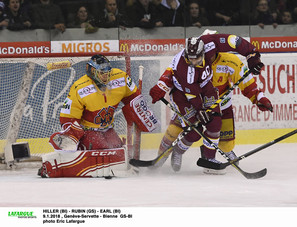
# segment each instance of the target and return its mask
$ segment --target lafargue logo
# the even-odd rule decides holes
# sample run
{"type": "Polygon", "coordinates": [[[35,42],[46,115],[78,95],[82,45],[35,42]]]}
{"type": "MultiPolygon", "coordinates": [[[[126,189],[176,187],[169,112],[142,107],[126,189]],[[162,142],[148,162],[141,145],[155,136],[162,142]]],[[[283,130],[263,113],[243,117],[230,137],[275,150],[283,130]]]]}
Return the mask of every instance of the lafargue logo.
{"type": "Polygon", "coordinates": [[[37,218],[34,214],[34,212],[32,211],[9,211],[8,213],[8,217],[26,218],[37,218]]]}

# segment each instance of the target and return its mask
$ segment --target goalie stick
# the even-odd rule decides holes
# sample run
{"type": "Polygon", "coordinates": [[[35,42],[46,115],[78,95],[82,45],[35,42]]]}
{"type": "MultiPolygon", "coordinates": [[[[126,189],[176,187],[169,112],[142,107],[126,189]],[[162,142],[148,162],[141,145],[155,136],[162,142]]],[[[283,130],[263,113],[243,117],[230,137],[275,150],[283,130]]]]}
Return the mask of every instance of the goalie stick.
{"type": "MultiPolygon", "coordinates": [[[[128,155],[128,159],[139,159],[140,153],[141,135],[141,131],[138,127],[137,125],[132,122],[129,122],[127,125],[127,141],[128,155]]],[[[139,77],[138,81],[139,83],[138,88],[141,94],[142,92],[142,88],[143,70],[144,68],[141,64],[139,67],[139,77]]]]}
{"type": "MultiPolygon", "coordinates": [[[[202,137],[218,152],[229,162],[232,160],[214,143],[207,137],[195,127],[196,126],[190,123],[179,111],[175,109],[175,107],[166,100],[164,98],[160,99],[172,110],[185,121],[186,124],[190,127],[202,137]]],[[[255,179],[260,178],[265,176],[267,172],[267,169],[265,168],[257,172],[251,173],[246,172],[241,169],[236,163],[231,163],[232,166],[239,171],[242,175],[248,179],[255,179]]]]}
{"type": "MultiPolygon", "coordinates": [[[[140,151],[141,137],[141,130],[136,126],[138,125],[134,124],[134,132],[133,153],[133,158],[135,159],[139,159],[140,155],[140,151]]],[[[141,94],[142,92],[142,88],[143,72],[144,68],[141,64],[139,67],[139,84],[138,88],[140,92],[141,94]]]]}
{"type": "MultiPolygon", "coordinates": [[[[129,162],[132,166],[139,167],[147,167],[155,165],[155,164],[170,152],[171,152],[173,146],[180,140],[188,133],[187,131],[191,130],[191,127],[188,127],[186,132],[185,130],[181,135],[180,133],[179,137],[174,141],[173,140],[171,147],[170,147],[154,159],[152,160],[139,160],[139,156],[137,157],[135,157],[129,160],[129,162]]],[[[236,87],[252,72],[250,70],[246,70],[244,74],[237,82],[233,84],[233,86],[228,89],[213,105],[209,107],[207,111],[211,111],[213,109],[223,101],[235,88],[236,87]]],[[[198,122],[194,125],[198,125],[199,122],[198,122]]]]}
{"type": "Polygon", "coordinates": [[[235,162],[239,161],[252,155],[256,153],[285,139],[297,133],[297,129],[294,130],[284,135],[279,137],[274,140],[269,142],[254,149],[244,154],[233,160],[223,163],[214,163],[209,161],[205,159],[199,158],[197,162],[197,165],[202,167],[219,170],[221,169],[225,169],[227,166],[231,165],[235,162]]]}

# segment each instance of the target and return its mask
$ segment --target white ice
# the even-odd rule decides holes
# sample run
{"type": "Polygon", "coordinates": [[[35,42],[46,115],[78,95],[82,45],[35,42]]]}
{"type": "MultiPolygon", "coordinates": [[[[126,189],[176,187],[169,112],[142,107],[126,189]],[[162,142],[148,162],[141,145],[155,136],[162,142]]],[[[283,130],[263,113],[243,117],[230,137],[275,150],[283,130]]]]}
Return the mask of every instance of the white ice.
{"type": "MultiPolygon", "coordinates": [[[[267,167],[268,172],[266,176],[260,179],[248,180],[231,166],[227,168],[227,174],[218,176],[203,174],[202,168],[197,166],[196,162],[199,157],[198,148],[191,148],[183,157],[183,165],[181,171],[176,173],[171,170],[169,158],[163,167],[157,171],[151,171],[143,167],[138,175],[122,178],[114,178],[110,180],[99,178],[68,178],[44,179],[37,176],[37,169],[0,170],[0,207],[132,207],[141,208],[145,207],[202,208],[264,208],[297,208],[297,144],[281,143],[267,148],[241,161],[239,167],[248,172],[253,172],[267,167]]],[[[253,149],[260,145],[237,145],[235,150],[238,156],[253,149]]],[[[148,151],[141,159],[153,159],[156,155],[156,151],[148,151]]],[[[223,160],[221,156],[217,154],[218,159],[223,160]]],[[[227,219],[232,219],[232,215],[227,219]]]]}

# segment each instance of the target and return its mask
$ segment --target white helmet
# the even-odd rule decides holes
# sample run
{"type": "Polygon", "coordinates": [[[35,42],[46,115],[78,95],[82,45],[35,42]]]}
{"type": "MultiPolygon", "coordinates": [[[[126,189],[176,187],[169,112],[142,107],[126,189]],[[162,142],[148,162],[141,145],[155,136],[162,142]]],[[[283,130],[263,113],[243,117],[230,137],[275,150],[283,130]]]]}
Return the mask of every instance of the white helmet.
{"type": "Polygon", "coordinates": [[[195,59],[201,56],[204,58],[204,42],[198,37],[191,37],[186,39],[185,48],[185,57],[189,59],[195,59]]]}
{"type": "Polygon", "coordinates": [[[206,35],[217,34],[219,33],[215,30],[206,29],[200,36],[206,35]]]}

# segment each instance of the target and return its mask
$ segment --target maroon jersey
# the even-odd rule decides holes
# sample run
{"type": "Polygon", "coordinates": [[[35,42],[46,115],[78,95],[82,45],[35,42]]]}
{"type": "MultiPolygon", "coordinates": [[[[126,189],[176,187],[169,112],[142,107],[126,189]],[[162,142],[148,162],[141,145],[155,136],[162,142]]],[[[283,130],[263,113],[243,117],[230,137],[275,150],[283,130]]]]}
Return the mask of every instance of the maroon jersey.
{"type": "Polygon", "coordinates": [[[200,37],[204,42],[205,57],[201,66],[192,66],[185,57],[185,51],[183,50],[178,53],[173,59],[170,66],[163,74],[160,79],[164,76],[172,76],[174,86],[181,91],[183,91],[186,97],[196,110],[199,110],[204,107],[206,108],[212,105],[217,99],[217,92],[211,81],[213,74],[211,64],[212,66],[213,57],[219,52],[225,52],[232,51],[237,52],[244,56],[246,56],[257,51],[255,47],[247,41],[235,35],[219,34],[215,34],[211,35],[205,35],[200,37]]]}
{"type": "Polygon", "coordinates": [[[253,45],[244,39],[240,37],[235,35],[225,34],[214,34],[210,35],[205,35],[200,37],[203,42],[204,42],[205,57],[211,57],[215,55],[216,53],[221,52],[227,52],[231,51],[236,52],[246,57],[250,54],[255,53],[256,49],[253,45]]]}
{"type": "Polygon", "coordinates": [[[205,58],[203,62],[202,66],[197,66],[195,67],[191,65],[187,61],[184,57],[184,50],[175,56],[169,68],[173,71],[172,77],[174,86],[181,91],[183,91],[185,95],[189,101],[193,105],[195,109],[201,109],[202,107],[204,93],[209,89],[210,91],[215,92],[215,88],[212,85],[211,79],[212,77],[212,72],[210,59],[205,58]]]}

